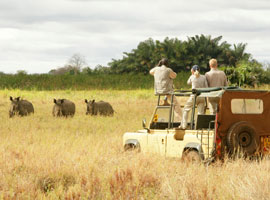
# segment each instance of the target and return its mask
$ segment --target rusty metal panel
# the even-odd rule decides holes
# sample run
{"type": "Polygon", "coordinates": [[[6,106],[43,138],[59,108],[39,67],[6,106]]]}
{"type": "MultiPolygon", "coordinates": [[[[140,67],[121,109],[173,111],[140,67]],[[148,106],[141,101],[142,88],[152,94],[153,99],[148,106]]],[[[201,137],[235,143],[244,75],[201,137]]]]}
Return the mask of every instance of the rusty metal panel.
{"type": "Polygon", "coordinates": [[[243,90],[241,91],[225,91],[221,98],[219,103],[218,120],[219,125],[218,130],[221,136],[226,136],[229,129],[232,125],[240,121],[246,121],[255,127],[257,135],[270,135],[270,91],[249,91],[243,90]],[[258,99],[262,100],[263,104],[263,112],[258,114],[250,113],[246,114],[232,113],[231,103],[233,99],[258,99]]]}

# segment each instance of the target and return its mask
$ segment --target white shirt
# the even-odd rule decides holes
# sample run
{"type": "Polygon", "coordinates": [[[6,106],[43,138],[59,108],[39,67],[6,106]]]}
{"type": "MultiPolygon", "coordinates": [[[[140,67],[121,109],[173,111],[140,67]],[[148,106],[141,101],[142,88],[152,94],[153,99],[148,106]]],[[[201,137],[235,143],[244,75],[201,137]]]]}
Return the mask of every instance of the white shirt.
{"type": "Polygon", "coordinates": [[[192,89],[201,88],[208,88],[208,84],[205,76],[203,75],[199,75],[199,77],[194,76],[196,75],[191,75],[188,80],[187,83],[187,84],[192,85],[192,89]]]}

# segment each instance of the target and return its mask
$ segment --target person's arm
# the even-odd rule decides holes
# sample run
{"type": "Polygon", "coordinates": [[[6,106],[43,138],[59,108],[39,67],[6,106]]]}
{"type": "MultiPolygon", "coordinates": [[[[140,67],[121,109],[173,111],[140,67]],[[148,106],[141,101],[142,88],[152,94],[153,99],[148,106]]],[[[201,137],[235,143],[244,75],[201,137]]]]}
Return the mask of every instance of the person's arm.
{"type": "Polygon", "coordinates": [[[208,83],[206,77],[205,79],[205,84],[204,82],[205,88],[208,88],[208,83]]]}
{"type": "Polygon", "coordinates": [[[210,86],[209,77],[208,73],[205,73],[206,81],[209,88],[210,86]]]}
{"type": "Polygon", "coordinates": [[[192,75],[191,75],[188,80],[187,83],[189,85],[193,84],[192,83],[192,75]]]}
{"type": "Polygon", "coordinates": [[[155,71],[155,68],[157,67],[152,68],[149,72],[149,74],[154,75],[155,71]]]}
{"type": "Polygon", "coordinates": [[[171,79],[175,79],[177,75],[174,71],[170,69],[170,77],[171,79]]]}
{"type": "Polygon", "coordinates": [[[225,86],[228,86],[228,82],[226,77],[225,79],[225,83],[224,81],[225,86]]]}
{"type": "Polygon", "coordinates": [[[225,74],[225,81],[224,82],[225,86],[228,86],[227,76],[225,74]]]}
{"type": "Polygon", "coordinates": [[[225,72],[224,75],[224,86],[228,86],[227,78],[225,72]]]}
{"type": "Polygon", "coordinates": [[[189,78],[187,82],[188,85],[192,85],[192,77],[194,74],[194,72],[191,68],[191,74],[192,74],[189,78]]]}

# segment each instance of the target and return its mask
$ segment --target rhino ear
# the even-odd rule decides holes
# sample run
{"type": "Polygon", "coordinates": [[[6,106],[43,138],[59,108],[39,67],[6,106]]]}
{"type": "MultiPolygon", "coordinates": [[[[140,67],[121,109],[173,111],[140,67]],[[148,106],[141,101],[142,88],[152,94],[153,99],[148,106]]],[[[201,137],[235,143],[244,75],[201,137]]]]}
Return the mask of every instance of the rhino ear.
{"type": "Polygon", "coordinates": [[[56,105],[56,99],[55,99],[53,101],[56,105]]]}
{"type": "Polygon", "coordinates": [[[10,95],[10,101],[13,101],[13,99],[10,95]]]}
{"type": "Polygon", "coordinates": [[[61,99],[61,104],[63,104],[64,100],[65,99],[61,99]]]}
{"type": "Polygon", "coordinates": [[[92,105],[95,101],[94,99],[92,102],[92,105]]]}
{"type": "Polygon", "coordinates": [[[88,100],[86,98],[85,101],[86,105],[88,102],[88,100]]]}
{"type": "Polygon", "coordinates": [[[20,99],[20,97],[17,97],[16,100],[19,101],[20,99]]]}

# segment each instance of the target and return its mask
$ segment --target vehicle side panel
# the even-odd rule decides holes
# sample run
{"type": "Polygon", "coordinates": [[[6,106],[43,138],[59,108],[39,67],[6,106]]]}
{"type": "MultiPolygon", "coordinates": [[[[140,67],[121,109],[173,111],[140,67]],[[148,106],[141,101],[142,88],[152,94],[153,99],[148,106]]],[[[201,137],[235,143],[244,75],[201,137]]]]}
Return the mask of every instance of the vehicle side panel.
{"type": "Polygon", "coordinates": [[[148,152],[155,153],[157,153],[163,156],[165,156],[167,140],[167,130],[150,130],[150,133],[148,135],[148,152]]]}
{"type": "Polygon", "coordinates": [[[182,157],[182,152],[183,154],[184,149],[188,143],[198,143],[199,145],[199,141],[196,137],[196,135],[186,135],[184,136],[184,140],[175,140],[174,135],[175,134],[169,133],[167,139],[167,147],[166,156],[171,157],[182,157]]]}
{"type": "Polygon", "coordinates": [[[213,136],[214,132],[212,131],[209,132],[209,141],[208,138],[208,130],[203,130],[199,131],[193,130],[185,130],[185,132],[184,136],[182,140],[176,140],[175,137],[175,130],[170,130],[168,134],[167,139],[166,156],[171,157],[182,157],[182,153],[183,153],[185,148],[193,148],[202,152],[198,152],[204,154],[205,159],[206,158],[208,157],[208,151],[211,152],[213,147],[213,136]],[[202,136],[202,141],[203,143],[201,145],[201,138],[202,136]],[[208,143],[209,145],[209,150],[208,147],[208,143]],[[197,147],[201,147],[202,148],[197,148],[197,147]],[[193,144],[198,144],[196,145],[193,144]]]}
{"type": "Polygon", "coordinates": [[[147,152],[147,137],[148,133],[146,131],[144,132],[128,132],[124,134],[123,139],[123,146],[125,146],[127,141],[133,142],[134,141],[138,141],[138,142],[140,146],[140,151],[143,152],[147,152]]]}

